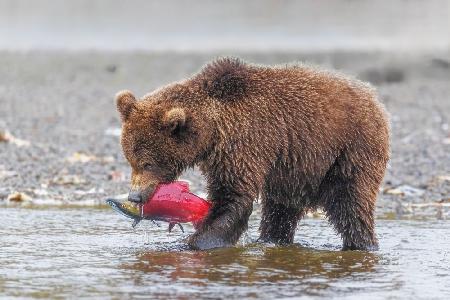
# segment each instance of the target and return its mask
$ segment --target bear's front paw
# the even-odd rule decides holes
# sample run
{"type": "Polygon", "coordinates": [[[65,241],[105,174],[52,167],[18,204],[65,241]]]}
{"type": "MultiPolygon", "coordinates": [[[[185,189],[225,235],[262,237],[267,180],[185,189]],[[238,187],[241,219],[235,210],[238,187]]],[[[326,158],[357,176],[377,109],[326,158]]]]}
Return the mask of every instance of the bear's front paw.
{"type": "Polygon", "coordinates": [[[233,246],[232,243],[225,241],[223,238],[209,234],[194,234],[189,238],[188,243],[189,247],[194,250],[205,250],[217,248],[222,248],[229,247],[233,246]]]}

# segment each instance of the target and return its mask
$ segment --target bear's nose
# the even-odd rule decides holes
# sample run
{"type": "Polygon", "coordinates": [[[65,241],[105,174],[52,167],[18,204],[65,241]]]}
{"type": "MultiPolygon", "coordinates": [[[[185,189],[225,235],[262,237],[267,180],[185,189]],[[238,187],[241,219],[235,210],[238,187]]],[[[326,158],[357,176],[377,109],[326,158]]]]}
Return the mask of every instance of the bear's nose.
{"type": "Polygon", "coordinates": [[[135,191],[131,190],[128,195],[128,200],[132,202],[141,203],[142,201],[142,196],[140,192],[139,191],[135,191]]]}

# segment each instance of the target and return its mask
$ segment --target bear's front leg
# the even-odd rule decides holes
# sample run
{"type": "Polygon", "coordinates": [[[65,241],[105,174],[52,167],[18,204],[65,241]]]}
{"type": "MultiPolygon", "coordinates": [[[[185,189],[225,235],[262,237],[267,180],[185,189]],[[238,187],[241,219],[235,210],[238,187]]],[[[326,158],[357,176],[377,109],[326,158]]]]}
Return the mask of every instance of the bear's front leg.
{"type": "Polygon", "coordinates": [[[208,249],[233,246],[238,240],[242,233],[247,230],[249,217],[252,211],[254,196],[250,194],[243,194],[236,191],[238,190],[228,187],[221,187],[212,191],[211,198],[213,201],[213,205],[203,223],[200,229],[189,238],[188,243],[191,248],[197,250],[204,250],[208,249]]]}

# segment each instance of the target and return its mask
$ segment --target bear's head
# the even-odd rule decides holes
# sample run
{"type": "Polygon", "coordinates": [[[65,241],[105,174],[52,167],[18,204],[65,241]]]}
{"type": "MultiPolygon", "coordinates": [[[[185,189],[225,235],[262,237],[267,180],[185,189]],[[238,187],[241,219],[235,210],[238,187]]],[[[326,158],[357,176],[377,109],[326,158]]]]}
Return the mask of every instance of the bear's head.
{"type": "Polygon", "coordinates": [[[203,70],[195,76],[182,82],[169,85],[143,97],[139,102],[130,91],[119,92],[116,96],[117,107],[122,121],[122,132],[121,141],[124,154],[132,168],[132,179],[129,200],[136,202],[145,202],[151,194],[158,183],[174,181],[187,167],[192,167],[206,158],[218,139],[221,123],[231,123],[236,121],[228,114],[222,112],[247,96],[250,68],[238,59],[221,58],[205,66],[203,70]],[[218,115],[227,118],[218,122],[218,115]]]}
{"type": "Polygon", "coordinates": [[[205,111],[197,111],[192,107],[174,99],[181,94],[168,88],[163,92],[151,94],[138,101],[130,91],[122,91],[116,95],[117,108],[120,114],[122,122],[122,129],[121,142],[124,154],[132,168],[131,185],[129,200],[136,202],[146,202],[158,183],[174,181],[186,168],[194,166],[206,152],[211,141],[213,132],[211,124],[211,119],[205,111]]]}

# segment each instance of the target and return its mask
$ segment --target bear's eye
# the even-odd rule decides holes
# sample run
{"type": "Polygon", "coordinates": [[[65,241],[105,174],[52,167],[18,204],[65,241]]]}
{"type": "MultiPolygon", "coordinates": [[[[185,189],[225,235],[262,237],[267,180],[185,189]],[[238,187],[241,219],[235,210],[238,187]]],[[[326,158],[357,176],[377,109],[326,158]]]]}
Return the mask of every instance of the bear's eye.
{"type": "Polygon", "coordinates": [[[152,171],[153,170],[153,166],[150,164],[144,164],[144,170],[148,171],[152,171]]]}

